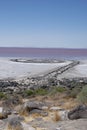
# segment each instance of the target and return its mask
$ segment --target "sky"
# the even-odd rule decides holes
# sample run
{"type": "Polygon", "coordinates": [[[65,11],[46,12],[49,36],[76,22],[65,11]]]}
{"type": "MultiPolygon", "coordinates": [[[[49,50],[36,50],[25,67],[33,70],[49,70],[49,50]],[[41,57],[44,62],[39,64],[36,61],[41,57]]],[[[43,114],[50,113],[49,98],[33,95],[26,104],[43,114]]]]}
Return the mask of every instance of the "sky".
{"type": "Polygon", "coordinates": [[[45,47],[49,48],[53,47],[54,48],[87,48],[87,0],[0,0],[0,46],[3,47],[36,47],[45,48],[45,47]]]}

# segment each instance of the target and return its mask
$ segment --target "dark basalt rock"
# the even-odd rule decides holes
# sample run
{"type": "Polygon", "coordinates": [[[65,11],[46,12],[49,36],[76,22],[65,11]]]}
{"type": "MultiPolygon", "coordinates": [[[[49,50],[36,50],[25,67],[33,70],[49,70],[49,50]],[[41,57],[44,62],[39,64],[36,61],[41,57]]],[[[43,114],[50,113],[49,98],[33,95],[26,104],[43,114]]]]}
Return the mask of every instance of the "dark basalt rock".
{"type": "Polygon", "coordinates": [[[3,112],[2,110],[3,115],[7,116],[6,117],[11,114],[12,114],[13,110],[14,112],[14,108],[17,104],[18,105],[22,103],[22,100],[20,96],[15,96],[11,97],[3,102],[2,104],[3,108],[3,112]]]}
{"type": "Polygon", "coordinates": [[[27,101],[29,102],[25,102],[22,106],[20,112],[21,114],[25,113],[29,114],[33,114],[37,113],[42,115],[45,116],[48,114],[46,113],[42,110],[42,108],[44,105],[44,103],[35,101],[27,101]]]}
{"type": "Polygon", "coordinates": [[[87,106],[83,105],[80,105],[78,106],[74,109],[69,112],[68,114],[68,118],[71,120],[83,118],[87,118],[87,106]]]}
{"type": "Polygon", "coordinates": [[[36,109],[33,110],[29,112],[31,113],[28,114],[38,114],[45,117],[46,115],[47,117],[48,113],[42,110],[36,109]]]}
{"type": "Polygon", "coordinates": [[[35,101],[28,101],[30,102],[26,102],[23,107],[24,108],[26,108],[26,106],[29,110],[30,111],[34,109],[41,109],[42,107],[43,105],[44,107],[44,103],[35,101]]]}
{"type": "Polygon", "coordinates": [[[22,125],[20,121],[18,120],[16,119],[18,118],[11,118],[8,122],[8,129],[17,130],[15,129],[20,130],[24,130],[22,125]]]}

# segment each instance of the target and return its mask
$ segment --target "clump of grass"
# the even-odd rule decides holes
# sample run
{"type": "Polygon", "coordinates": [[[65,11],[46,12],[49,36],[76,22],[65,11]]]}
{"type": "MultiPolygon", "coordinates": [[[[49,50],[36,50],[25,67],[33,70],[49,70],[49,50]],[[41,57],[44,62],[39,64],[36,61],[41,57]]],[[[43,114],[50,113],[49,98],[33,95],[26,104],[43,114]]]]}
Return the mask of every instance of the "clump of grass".
{"type": "Polygon", "coordinates": [[[61,118],[58,112],[56,112],[55,111],[53,120],[56,122],[61,120],[61,118]]]}
{"type": "Polygon", "coordinates": [[[63,108],[69,110],[76,107],[77,105],[77,101],[76,103],[73,99],[73,101],[69,101],[64,103],[63,108]]]}
{"type": "Polygon", "coordinates": [[[77,86],[76,87],[69,91],[69,93],[68,93],[71,98],[76,98],[79,93],[81,92],[81,88],[77,86]]]}
{"type": "Polygon", "coordinates": [[[0,92],[0,99],[7,99],[7,95],[2,92],[0,92]]]}
{"type": "Polygon", "coordinates": [[[24,92],[26,95],[27,96],[32,96],[35,95],[33,96],[38,95],[45,95],[49,92],[47,90],[42,88],[39,88],[35,90],[27,90],[24,92]]]}
{"type": "Polygon", "coordinates": [[[35,95],[45,95],[49,92],[45,89],[41,88],[35,90],[35,95]]]}
{"type": "Polygon", "coordinates": [[[87,104],[87,85],[85,86],[84,86],[79,94],[78,93],[77,100],[80,102],[78,103],[87,104]]]}
{"type": "Polygon", "coordinates": [[[27,96],[35,95],[33,94],[35,93],[34,90],[26,90],[25,93],[27,96]]]}
{"type": "Polygon", "coordinates": [[[54,87],[50,87],[50,90],[49,88],[47,89],[43,88],[39,88],[34,90],[28,90],[24,91],[24,94],[27,96],[34,96],[41,95],[39,96],[49,95],[53,95],[57,93],[62,93],[66,91],[66,88],[65,88],[61,86],[54,86],[56,87],[52,86],[54,87]]]}
{"type": "Polygon", "coordinates": [[[29,109],[26,107],[24,110],[23,108],[19,110],[19,114],[23,116],[29,116],[29,109]]]}
{"type": "Polygon", "coordinates": [[[61,88],[60,86],[55,88],[56,90],[56,92],[62,93],[66,91],[66,88],[62,87],[61,88]]]}
{"type": "Polygon", "coordinates": [[[8,123],[8,127],[7,130],[23,130],[23,128],[19,126],[16,126],[14,127],[9,124],[8,123]]]}
{"type": "Polygon", "coordinates": [[[62,93],[66,91],[66,88],[65,88],[61,86],[56,86],[54,87],[50,90],[49,95],[53,96],[58,93],[62,93]]]}

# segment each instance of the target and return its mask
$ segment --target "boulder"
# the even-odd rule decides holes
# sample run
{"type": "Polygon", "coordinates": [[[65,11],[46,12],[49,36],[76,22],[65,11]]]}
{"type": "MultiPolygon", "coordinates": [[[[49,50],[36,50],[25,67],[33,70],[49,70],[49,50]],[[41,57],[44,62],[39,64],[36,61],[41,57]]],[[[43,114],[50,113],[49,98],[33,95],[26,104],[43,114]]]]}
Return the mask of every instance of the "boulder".
{"type": "Polygon", "coordinates": [[[22,103],[22,98],[21,97],[16,95],[17,96],[13,96],[3,102],[3,106],[5,107],[9,106],[7,107],[13,107],[22,103]]]}
{"type": "Polygon", "coordinates": [[[29,102],[25,102],[23,106],[25,109],[27,107],[29,110],[30,111],[34,109],[42,109],[42,106],[44,106],[44,103],[35,101],[27,101],[29,102]]]}
{"type": "Polygon", "coordinates": [[[37,130],[34,128],[28,124],[24,122],[22,122],[22,123],[24,130],[37,130]]]}
{"type": "Polygon", "coordinates": [[[77,119],[83,118],[87,118],[87,106],[83,105],[80,105],[78,106],[74,109],[69,112],[68,113],[68,118],[72,120],[77,119]]]}
{"type": "Polygon", "coordinates": [[[0,130],[5,130],[6,126],[6,123],[4,121],[0,120],[0,130]]]}
{"type": "Polygon", "coordinates": [[[12,118],[8,121],[7,130],[11,130],[9,129],[14,130],[24,130],[23,126],[19,120],[16,119],[18,118],[12,118]]]}
{"type": "Polygon", "coordinates": [[[8,115],[12,114],[13,111],[14,113],[14,107],[22,103],[22,101],[21,97],[17,96],[12,96],[14,97],[11,97],[3,102],[2,107],[3,105],[3,112],[2,113],[6,115],[8,115]]]}
{"type": "Polygon", "coordinates": [[[10,120],[14,118],[16,120],[20,121],[20,122],[25,120],[24,117],[18,115],[12,114],[13,115],[9,115],[7,120],[9,121],[10,120]]]}
{"type": "Polygon", "coordinates": [[[29,114],[32,110],[36,109],[34,110],[42,110],[42,106],[44,106],[44,103],[35,101],[27,101],[29,102],[25,102],[22,106],[20,110],[20,112],[22,115],[29,114]]]}
{"type": "Polygon", "coordinates": [[[36,114],[46,117],[44,116],[48,116],[48,113],[42,110],[37,109],[33,109],[32,112],[31,110],[29,114],[36,114]]]}

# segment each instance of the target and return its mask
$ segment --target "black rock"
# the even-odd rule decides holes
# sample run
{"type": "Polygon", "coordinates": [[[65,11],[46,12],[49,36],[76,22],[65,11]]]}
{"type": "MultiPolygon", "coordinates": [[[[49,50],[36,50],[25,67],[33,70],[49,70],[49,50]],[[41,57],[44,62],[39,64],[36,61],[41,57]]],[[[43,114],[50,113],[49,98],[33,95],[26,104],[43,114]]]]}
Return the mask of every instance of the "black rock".
{"type": "Polygon", "coordinates": [[[76,109],[71,110],[68,114],[68,118],[72,120],[77,119],[83,118],[87,118],[87,106],[83,105],[80,105],[75,108],[76,109]]]}

